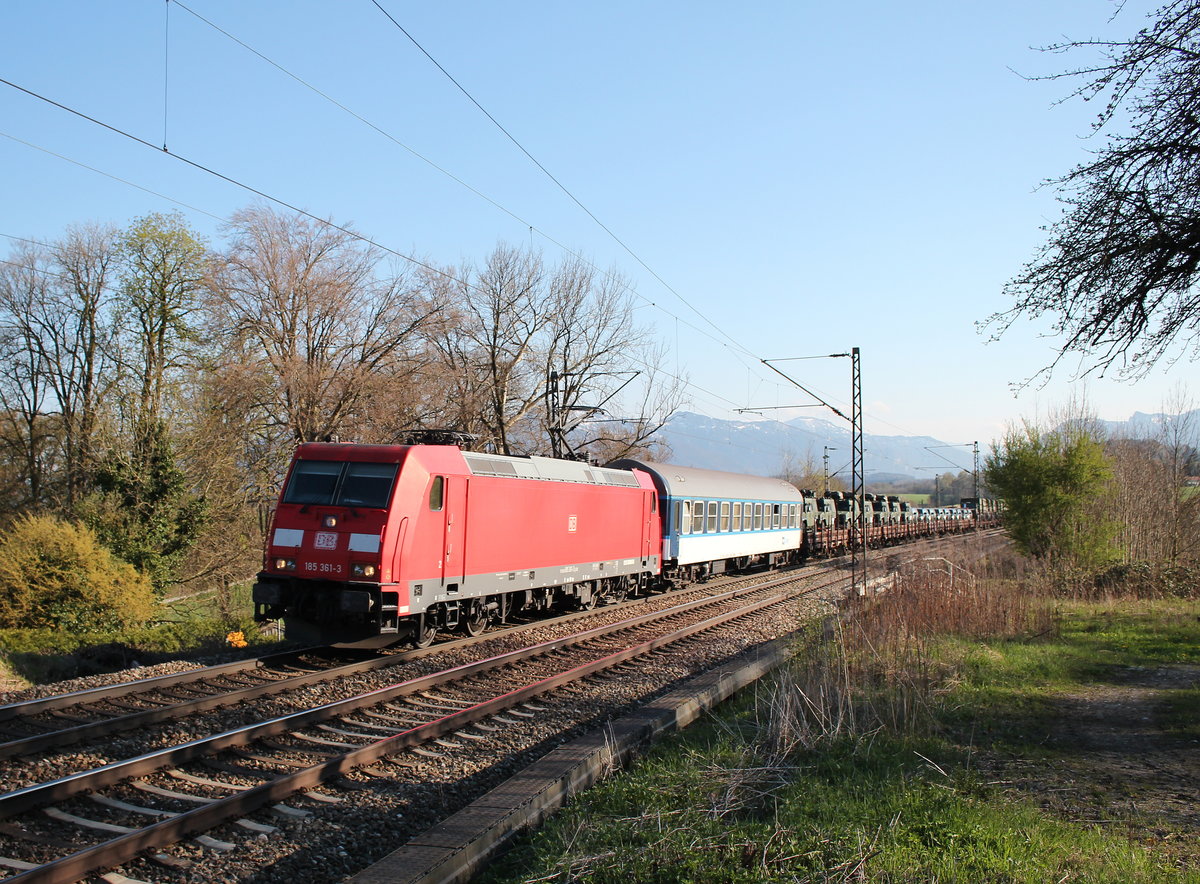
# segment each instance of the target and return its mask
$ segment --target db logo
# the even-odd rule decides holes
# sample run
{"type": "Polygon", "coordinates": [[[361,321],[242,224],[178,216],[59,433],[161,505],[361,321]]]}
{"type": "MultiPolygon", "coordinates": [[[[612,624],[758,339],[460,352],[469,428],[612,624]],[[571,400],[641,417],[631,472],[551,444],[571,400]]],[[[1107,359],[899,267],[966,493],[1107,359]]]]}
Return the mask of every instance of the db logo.
{"type": "Polygon", "coordinates": [[[336,550],[338,535],[333,532],[319,532],[315,534],[314,543],[314,548],[325,550],[336,550]]]}
{"type": "Polygon", "coordinates": [[[577,515],[570,515],[568,518],[568,533],[576,533],[577,527],[577,515]]]}

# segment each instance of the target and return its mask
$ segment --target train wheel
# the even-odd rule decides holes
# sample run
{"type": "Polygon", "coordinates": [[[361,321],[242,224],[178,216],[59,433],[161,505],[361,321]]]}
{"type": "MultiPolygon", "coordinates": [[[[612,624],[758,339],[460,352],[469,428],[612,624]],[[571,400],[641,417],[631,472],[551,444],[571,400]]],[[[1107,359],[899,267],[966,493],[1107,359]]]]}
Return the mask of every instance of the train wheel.
{"type": "Polygon", "coordinates": [[[574,588],[573,604],[569,603],[576,611],[585,611],[592,610],[596,605],[600,587],[596,582],[587,582],[576,584],[574,588]]]}
{"type": "Polygon", "coordinates": [[[415,617],[415,629],[411,641],[414,647],[418,649],[429,647],[433,642],[438,630],[435,622],[427,613],[415,617]]]}
{"type": "Polygon", "coordinates": [[[487,624],[487,613],[481,601],[475,600],[470,602],[465,613],[460,622],[460,628],[468,636],[476,636],[483,632],[487,624]]]}

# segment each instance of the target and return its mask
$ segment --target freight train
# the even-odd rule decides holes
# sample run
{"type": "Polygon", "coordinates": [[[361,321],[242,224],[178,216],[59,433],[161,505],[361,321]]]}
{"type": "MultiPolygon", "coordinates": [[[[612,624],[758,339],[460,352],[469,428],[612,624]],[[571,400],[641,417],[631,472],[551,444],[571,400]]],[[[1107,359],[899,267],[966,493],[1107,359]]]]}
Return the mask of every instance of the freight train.
{"type": "Polygon", "coordinates": [[[917,509],[893,497],[866,494],[860,502],[841,492],[819,497],[782,480],[625,459],[604,467],[542,457],[515,457],[463,451],[455,445],[380,445],[305,443],[297,448],[268,532],[263,567],[252,590],[257,622],[283,619],[288,637],[306,641],[358,643],[408,640],[418,648],[429,645],[439,630],[455,630],[472,635],[518,611],[589,608],[600,602],[707,579],[714,574],[760,566],[773,567],[846,551],[863,507],[869,544],[878,545],[972,527],[989,516],[982,508],[917,509]]]}

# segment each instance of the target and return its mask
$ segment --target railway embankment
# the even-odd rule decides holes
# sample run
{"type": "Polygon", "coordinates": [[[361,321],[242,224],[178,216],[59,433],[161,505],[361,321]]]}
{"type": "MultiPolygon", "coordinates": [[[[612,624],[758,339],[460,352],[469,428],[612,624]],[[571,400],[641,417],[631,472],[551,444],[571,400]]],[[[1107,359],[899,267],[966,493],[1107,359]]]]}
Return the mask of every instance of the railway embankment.
{"type": "Polygon", "coordinates": [[[484,880],[490,884],[536,880],[664,880],[713,881],[816,880],[1200,881],[1200,611],[1196,591],[1073,598],[982,579],[969,587],[944,575],[918,595],[903,588],[869,605],[852,606],[834,627],[810,634],[796,661],[689,730],[667,739],[623,774],[590,791],[492,866],[484,880]]]}

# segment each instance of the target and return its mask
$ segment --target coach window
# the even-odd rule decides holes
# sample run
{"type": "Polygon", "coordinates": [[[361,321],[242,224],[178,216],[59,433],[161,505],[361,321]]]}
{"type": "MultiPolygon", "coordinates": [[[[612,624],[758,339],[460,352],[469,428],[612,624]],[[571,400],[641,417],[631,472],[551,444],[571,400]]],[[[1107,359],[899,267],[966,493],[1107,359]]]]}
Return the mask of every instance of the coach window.
{"type": "Polygon", "coordinates": [[[682,501],[682,533],[691,535],[693,526],[692,515],[692,501],[682,501]]]}
{"type": "Polygon", "coordinates": [[[777,529],[781,527],[781,504],[775,504],[772,508],[772,527],[777,529]]]}
{"type": "Polygon", "coordinates": [[[708,516],[707,533],[716,533],[717,529],[718,511],[718,503],[715,501],[709,501],[707,505],[708,507],[708,516]]]}
{"type": "Polygon", "coordinates": [[[797,528],[797,504],[790,504],[788,508],[789,518],[788,526],[791,528],[797,528]]]}
{"type": "Polygon", "coordinates": [[[763,505],[760,503],[754,503],[754,530],[762,530],[762,509],[763,505]]]}
{"type": "Polygon", "coordinates": [[[438,476],[434,478],[431,488],[429,498],[429,507],[431,511],[440,511],[443,507],[444,477],[438,476]]]}
{"type": "Polygon", "coordinates": [[[721,502],[720,507],[720,532],[728,532],[730,529],[730,502],[721,502]]]}
{"type": "Polygon", "coordinates": [[[734,502],[732,505],[732,530],[739,533],[742,529],[742,502],[734,502]]]}

